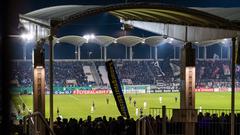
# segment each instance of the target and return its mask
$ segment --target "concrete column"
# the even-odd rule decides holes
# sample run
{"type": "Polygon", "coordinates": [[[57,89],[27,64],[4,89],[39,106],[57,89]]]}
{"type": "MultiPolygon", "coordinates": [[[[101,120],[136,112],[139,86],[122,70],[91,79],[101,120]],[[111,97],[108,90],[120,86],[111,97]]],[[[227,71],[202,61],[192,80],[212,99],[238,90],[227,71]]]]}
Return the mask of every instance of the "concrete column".
{"type": "Polygon", "coordinates": [[[198,54],[197,56],[198,60],[200,55],[199,54],[200,51],[198,50],[200,50],[198,45],[197,48],[198,54]]]}
{"type": "Polygon", "coordinates": [[[27,47],[24,43],[23,48],[23,58],[25,62],[27,58],[26,57],[26,53],[27,47]]]}
{"type": "Polygon", "coordinates": [[[75,53],[74,51],[75,55],[75,59],[78,59],[78,46],[75,46],[75,53]]]}
{"type": "Polygon", "coordinates": [[[150,57],[148,58],[152,59],[152,48],[151,45],[149,51],[150,53],[150,57]]]}
{"type": "Polygon", "coordinates": [[[106,62],[107,58],[107,48],[108,47],[104,46],[104,59],[106,62]]]}
{"type": "Polygon", "coordinates": [[[204,47],[204,60],[208,59],[207,58],[207,49],[205,45],[204,47]]]}
{"type": "MultiPolygon", "coordinates": [[[[102,44],[100,47],[100,59],[103,59],[102,54],[102,44]]],[[[105,54],[104,53],[104,55],[105,55],[105,54]]]]}
{"type": "Polygon", "coordinates": [[[236,80],[235,75],[236,70],[235,68],[236,64],[235,61],[236,63],[235,58],[235,53],[236,53],[235,51],[236,47],[235,49],[236,45],[235,47],[236,43],[236,38],[234,38],[236,37],[232,38],[232,60],[231,64],[232,62],[231,71],[231,135],[235,135],[235,84],[236,86],[235,82],[235,78],[236,80]]]}
{"type": "Polygon", "coordinates": [[[221,47],[221,58],[220,56],[221,60],[223,59],[222,52],[222,45],[221,47]]]}
{"type": "Polygon", "coordinates": [[[128,51],[127,50],[127,46],[125,44],[125,59],[127,59],[127,55],[128,51]]]}
{"type": "Polygon", "coordinates": [[[132,50],[132,46],[130,46],[130,57],[129,55],[130,59],[131,61],[133,56],[132,50]]]}
{"type": "Polygon", "coordinates": [[[176,57],[176,48],[177,47],[173,46],[174,50],[174,54],[173,58],[175,61],[176,57]]]}
{"type": "Polygon", "coordinates": [[[80,54],[81,50],[81,46],[78,46],[78,60],[80,60],[81,56],[81,52],[80,54]]]}
{"type": "Polygon", "coordinates": [[[227,57],[228,55],[227,59],[230,60],[231,56],[231,47],[229,45],[228,50],[227,57]]]}
{"type": "Polygon", "coordinates": [[[155,60],[159,59],[158,58],[158,56],[157,53],[158,55],[157,47],[156,45],[155,48],[155,60]]]}

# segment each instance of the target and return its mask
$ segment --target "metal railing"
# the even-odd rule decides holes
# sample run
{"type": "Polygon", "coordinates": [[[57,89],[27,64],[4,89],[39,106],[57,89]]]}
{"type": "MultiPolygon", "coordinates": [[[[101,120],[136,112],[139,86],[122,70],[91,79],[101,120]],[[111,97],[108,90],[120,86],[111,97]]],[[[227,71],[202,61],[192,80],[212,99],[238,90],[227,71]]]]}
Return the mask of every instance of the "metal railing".
{"type": "Polygon", "coordinates": [[[35,128],[37,127],[37,123],[39,123],[35,121],[37,117],[38,118],[39,118],[47,131],[52,135],[55,135],[54,131],[52,130],[47,122],[43,116],[40,112],[35,112],[31,114],[26,116],[23,118],[24,124],[24,132],[23,130],[24,135],[45,135],[45,133],[47,133],[45,130],[43,131],[44,133],[43,133],[37,130],[39,129],[35,128]]]}
{"type": "MultiPolygon", "coordinates": [[[[225,114],[229,114],[231,113],[231,109],[195,109],[199,115],[200,111],[202,114],[209,113],[210,115],[215,114],[217,114],[217,116],[221,116],[223,112],[225,114]]],[[[158,116],[162,117],[162,110],[164,109],[160,108],[149,108],[149,114],[155,117],[156,116],[158,116]]],[[[166,108],[166,114],[168,118],[171,118],[173,114],[173,110],[180,109],[178,108],[166,108]]],[[[235,110],[236,115],[238,113],[240,113],[240,110],[235,110]]],[[[186,111],[191,109],[185,109],[186,111]]],[[[184,110],[183,108],[182,110],[184,110]]]]}
{"type": "MultiPolygon", "coordinates": [[[[191,135],[226,135],[230,134],[230,129],[231,125],[230,121],[231,111],[230,109],[183,109],[165,108],[163,105],[163,108],[150,108],[149,112],[149,116],[151,121],[150,123],[155,123],[155,126],[153,126],[153,133],[157,133],[160,135],[177,135],[191,135]]],[[[240,135],[240,110],[235,110],[235,133],[236,135],[240,135]]],[[[143,132],[140,134],[136,134],[139,135],[148,135],[143,132]]]]}

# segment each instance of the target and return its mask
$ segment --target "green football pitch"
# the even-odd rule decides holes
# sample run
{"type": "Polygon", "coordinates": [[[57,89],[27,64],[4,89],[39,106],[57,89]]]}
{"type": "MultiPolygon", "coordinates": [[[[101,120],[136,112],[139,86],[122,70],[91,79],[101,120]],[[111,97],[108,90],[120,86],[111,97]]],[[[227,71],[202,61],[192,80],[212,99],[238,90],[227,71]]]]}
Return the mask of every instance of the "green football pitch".
{"type": "MultiPolygon", "coordinates": [[[[93,118],[105,116],[110,117],[116,117],[120,115],[117,108],[114,98],[112,94],[104,95],[54,95],[54,118],[58,117],[57,116],[57,108],[59,108],[59,113],[65,118],[77,118],[77,119],[81,118],[85,119],[90,114],[93,118]],[[94,101],[95,106],[95,110],[91,113],[91,107],[94,101]],[[109,97],[109,104],[106,103],[106,98],[109,97]]],[[[179,93],[159,93],[157,94],[126,94],[125,97],[130,116],[136,119],[136,109],[133,105],[133,103],[130,104],[128,97],[132,95],[132,102],[135,98],[136,102],[136,107],[140,108],[144,108],[143,104],[145,100],[147,103],[147,108],[142,110],[144,114],[149,114],[149,108],[161,108],[164,104],[168,108],[180,108],[180,102],[179,93]],[[162,98],[162,103],[160,103],[159,99],[160,95],[162,98]],[[179,97],[176,103],[175,101],[175,97],[179,97]]],[[[197,110],[200,106],[204,109],[231,109],[231,92],[205,92],[203,93],[196,93],[196,102],[195,104],[197,110]]],[[[16,95],[12,97],[16,108],[21,108],[23,101],[26,105],[26,108],[33,110],[33,99],[32,95],[16,95]]],[[[240,109],[240,93],[238,92],[236,95],[235,109],[240,109]]],[[[46,117],[49,118],[49,97],[47,94],[46,99],[46,117]]]]}

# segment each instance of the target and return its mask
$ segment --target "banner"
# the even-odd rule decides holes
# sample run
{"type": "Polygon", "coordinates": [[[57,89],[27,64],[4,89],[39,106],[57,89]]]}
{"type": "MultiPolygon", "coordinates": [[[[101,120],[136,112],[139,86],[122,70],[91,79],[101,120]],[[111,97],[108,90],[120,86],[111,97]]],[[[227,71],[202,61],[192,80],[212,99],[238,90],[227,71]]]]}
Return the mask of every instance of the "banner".
{"type": "Polygon", "coordinates": [[[72,93],[76,95],[77,94],[83,95],[88,94],[109,94],[110,92],[110,90],[74,90],[72,93]]]}
{"type": "Polygon", "coordinates": [[[106,64],[106,68],[108,73],[108,77],[110,84],[114,97],[115,98],[118,109],[122,116],[125,117],[129,118],[129,115],[128,111],[124,97],[121,87],[120,83],[115,70],[113,61],[111,60],[104,63],[106,64]]]}

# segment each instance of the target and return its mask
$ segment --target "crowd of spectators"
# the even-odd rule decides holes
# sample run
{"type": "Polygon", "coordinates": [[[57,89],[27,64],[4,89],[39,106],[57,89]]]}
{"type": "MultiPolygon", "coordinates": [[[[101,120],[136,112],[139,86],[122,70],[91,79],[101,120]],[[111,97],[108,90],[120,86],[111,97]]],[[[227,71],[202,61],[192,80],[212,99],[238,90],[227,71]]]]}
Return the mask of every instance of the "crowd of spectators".
{"type": "MultiPolygon", "coordinates": [[[[152,61],[128,61],[118,60],[114,61],[116,70],[119,77],[121,81],[124,79],[130,80],[134,85],[145,84],[156,84],[158,81],[167,83],[180,82],[180,68],[181,66],[180,61],[172,61],[168,60],[158,61],[150,60],[152,61]]],[[[231,82],[231,67],[230,61],[224,60],[206,60],[202,61],[197,59],[196,64],[196,80],[197,86],[220,87],[228,87],[231,85],[227,82],[231,82]],[[208,82],[214,82],[211,84],[208,82]]],[[[87,76],[84,74],[83,67],[87,65],[90,66],[95,64],[96,67],[105,65],[106,64],[102,61],[87,62],[81,61],[55,61],[54,64],[54,84],[60,86],[64,85],[66,80],[76,80],[78,86],[87,86],[91,83],[91,84],[95,84],[93,82],[87,82],[87,76]]],[[[31,62],[21,61],[16,62],[12,62],[12,69],[11,80],[17,80],[21,86],[31,86],[33,82],[33,71],[31,62]]],[[[237,80],[240,80],[240,66],[236,66],[236,76],[237,80]]],[[[46,81],[48,85],[48,81],[48,63],[46,63],[46,81]]],[[[98,72],[101,77],[99,72],[98,72]]]]}
{"type": "MultiPolygon", "coordinates": [[[[63,118],[57,117],[57,119],[54,123],[54,131],[56,135],[115,135],[133,135],[137,133],[137,128],[141,129],[143,125],[139,124],[142,119],[135,120],[131,118],[126,119],[121,116],[114,118],[111,117],[107,120],[106,116],[95,118],[93,121],[90,116],[89,115],[85,121],[81,118],[78,120],[74,118],[67,119],[63,118]]],[[[167,134],[184,134],[184,123],[192,124],[195,128],[196,135],[225,135],[230,133],[230,124],[231,114],[227,114],[223,113],[219,116],[216,114],[204,113],[200,112],[197,117],[197,122],[191,123],[193,122],[176,122],[172,119],[166,119],[166,130],[167,134]]],[[[162,134],[163,119],[158,115],[155,117],[148,115],[149,116],[144,116],[144,120],[146,125],[146,133],[162,134]]],[[[22,135],[23,131],[23,124],[20,119],[20,123],[12,126],[13,127],[12,132],[15,133],[17,132],[22,135]]],[[[240,114],[235,114],[235,118],[236,123],[235,128],[236,135],[240,133],[240,114]]]]}

